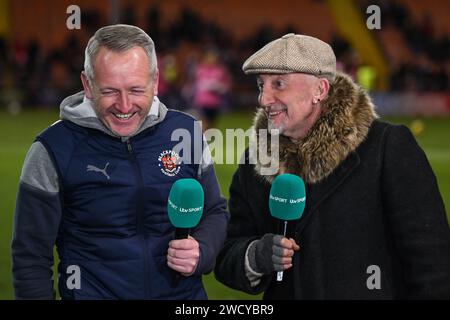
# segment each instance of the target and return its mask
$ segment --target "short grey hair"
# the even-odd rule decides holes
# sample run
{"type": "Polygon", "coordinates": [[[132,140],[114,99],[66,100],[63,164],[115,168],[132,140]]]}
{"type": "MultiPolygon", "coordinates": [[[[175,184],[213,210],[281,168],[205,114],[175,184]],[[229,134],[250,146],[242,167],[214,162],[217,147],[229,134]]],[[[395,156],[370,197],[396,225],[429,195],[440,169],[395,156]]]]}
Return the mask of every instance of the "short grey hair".
{"type": "Polygon", "coordinates": [[[84,70],[89,81],[93,81],[94,77],[94,73],[93,64],[100,48],[104,47],[115,52],[123,52],[135,47],[142,47],[148,56],[150,61],[150,71],[152,76],[155,77],[157,68],[157,61],[154,42],[148,34],[138,27],[124,24],[116,24],[114,25],[106,26],[99,29],[90,39],[85,50],[84,70]]]}

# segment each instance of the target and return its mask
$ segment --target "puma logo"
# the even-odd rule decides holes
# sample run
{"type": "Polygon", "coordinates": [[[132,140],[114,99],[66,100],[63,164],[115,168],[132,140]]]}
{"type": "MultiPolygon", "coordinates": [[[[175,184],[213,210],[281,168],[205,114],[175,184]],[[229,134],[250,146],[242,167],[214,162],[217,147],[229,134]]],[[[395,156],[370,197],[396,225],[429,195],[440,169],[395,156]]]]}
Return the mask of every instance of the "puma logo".
{"type": "Polygon", "coordinates": [[[87,165],[87,172],[89,171],[100,172],[104,174],[109,181],[110,177],[107,173],[106,170],[109,165],[109,161],[105,166],[104,169],[101,169],[93,165],[87,165]]]}

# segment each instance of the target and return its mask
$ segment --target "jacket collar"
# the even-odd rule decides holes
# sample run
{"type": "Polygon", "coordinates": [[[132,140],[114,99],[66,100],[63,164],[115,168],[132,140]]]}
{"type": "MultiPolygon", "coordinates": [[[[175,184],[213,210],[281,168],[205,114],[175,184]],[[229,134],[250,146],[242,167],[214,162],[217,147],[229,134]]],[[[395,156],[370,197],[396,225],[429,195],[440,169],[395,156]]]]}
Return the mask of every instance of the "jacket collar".
{"type": "MultiPolygon", "coordinates": [[[[319,118],[307,134],[301,141],[293,142],[288,138],[282,135],[279,136],[279,170],[275,174],[261,176],[270,183],[279,173],[292,173],[301,176],[306,183],[311,184],[319,183],[331,174],[365,139],[373,121],[378,117],[370,98],[363,89],[354,83],[350,77],[342,73],[338,73],[335,80],[331,85],[328,97],[321,105],[322,111],[319,118]]],[[[259,129],[267,129],[267,113],[263,110],[259,110],[254,118],[253,133],[254,137],[258,136],[259,129]]],[[[257,139],[257,148],[265,148],[270,155],[270,147],[265,143],[265,139],[257,139]]],[[[265,166],[259,162],[258,158],[255,167],[257,174],[261,175],[262,170],[265,166]]]]}
{"type": "MultiPolygon", "coordinates": [[[[103,123],[98,117],[94,109],[93,101],[85,96],[84,91],[81,91],[64,99],[60,106],[60,118],[64,120],[68,120],[80,126],[99,130],[113,137],[118,137],[107,127],[103,123]]],[[[155,96],[150,107],[149,112],[144,121],[137,131],[132,136],[126,137],[119,137],[123,140],[126,140],[138,134],[146,129],[155,125],[163,121],[167,113],[167,107],[155,96]]]]}

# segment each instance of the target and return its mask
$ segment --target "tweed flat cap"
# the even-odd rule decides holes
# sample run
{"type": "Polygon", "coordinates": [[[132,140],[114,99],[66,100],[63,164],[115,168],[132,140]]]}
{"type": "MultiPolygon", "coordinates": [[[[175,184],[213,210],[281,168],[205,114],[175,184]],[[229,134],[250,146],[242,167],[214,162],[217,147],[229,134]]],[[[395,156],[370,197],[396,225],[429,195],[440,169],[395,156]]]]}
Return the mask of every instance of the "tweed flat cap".
{"type": "Polygon", "coordinates": [[[304,35],[289,33],[269,43],[251,56],[245,61],[242,68],[245,74],[251,74],[274,73],[278,74],[293,73],[306,73],[326,78],[331,82],[334,80],[336,72],[336,57],[330,45],[316,38],[304,35]]]}

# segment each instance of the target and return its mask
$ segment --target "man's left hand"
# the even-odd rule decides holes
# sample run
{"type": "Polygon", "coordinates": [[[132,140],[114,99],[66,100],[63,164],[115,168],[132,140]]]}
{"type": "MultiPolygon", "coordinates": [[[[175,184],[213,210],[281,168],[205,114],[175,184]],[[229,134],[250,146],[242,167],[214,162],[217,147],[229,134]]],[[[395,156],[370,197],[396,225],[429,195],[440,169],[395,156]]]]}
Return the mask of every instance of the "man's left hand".
{"type": "Polygon", "coordinates": [[[198,264],[199,259],[200,255],[199,244],[193,237],[189,236],[187,239],[183,239],[173,240],[169,242],[169,245],[167,257],[167,265],[174,270],[181,273],[184,276],[188,276],[194,273],[198,264]]]}

